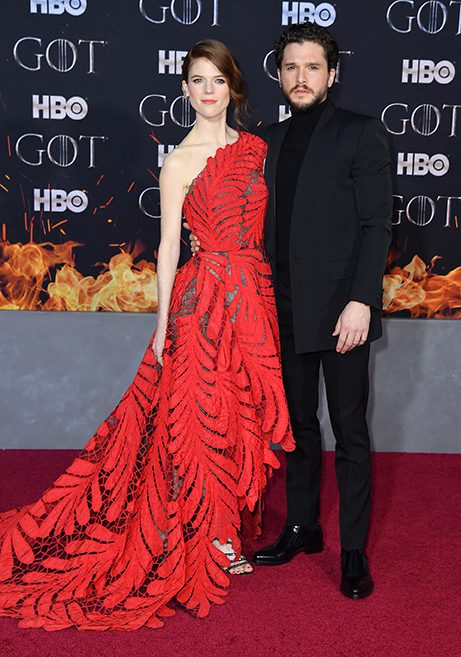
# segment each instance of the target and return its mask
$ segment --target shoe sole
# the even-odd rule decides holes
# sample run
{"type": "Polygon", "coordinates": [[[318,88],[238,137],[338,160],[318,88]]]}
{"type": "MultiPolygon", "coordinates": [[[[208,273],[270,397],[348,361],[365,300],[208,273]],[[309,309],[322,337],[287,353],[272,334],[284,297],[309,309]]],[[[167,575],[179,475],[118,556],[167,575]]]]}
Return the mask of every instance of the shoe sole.
{"type": "Polygon", "coordinates": [[[314,545],[301,549],[297,551],[288,558],[281,560],[267,560],[267,561],[262,558],[253,559],[253,564],[259,566],[259,565],[266,566],[275,566],[282,565],[288,563],[295,557],[299,554],[303,553],[308,554],[313,554],[322,552],[323,548],[323,544],[314,545]]]}
{"type": "Polygon", "coordinates": [[[350,595],[351,594],[345,592],[342,587],[340,587],[340,591],[343,595],[349,599],[353,600],[357,600],[366,598],[370,596],[373,592],[374,591],[374,587],[373,587],[368,591],[362,594],[350,595]]]}

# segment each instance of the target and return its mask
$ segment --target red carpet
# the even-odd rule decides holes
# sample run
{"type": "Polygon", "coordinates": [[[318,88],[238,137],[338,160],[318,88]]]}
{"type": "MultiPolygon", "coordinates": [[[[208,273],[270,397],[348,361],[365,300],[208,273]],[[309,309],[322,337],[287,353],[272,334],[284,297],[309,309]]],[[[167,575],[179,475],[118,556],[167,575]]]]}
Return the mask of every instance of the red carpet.
{"type": "MultiPolygon", "coordinates": [[[[144,629],[131,633],[95,633],[67,630],[50,634],[42,630],[19,630],[15,620],[0,619],[0,657],[328,657],[461,657],[461,456],[380,454],[374,456],[374,483],[373,518],[368,551],[377,590],[369,599],[350,602],[338,593],[339,569],[337,515],[337,497],[331,453],[325,456],[325,472],[322,496],[322,522],[326,539],[325,551],[319,555],[300,555],[290,564],[277,568],[260,568],[250,577],[235,578],[225,605],[214,607],[209,617],[199,621],[180,610],[161,631],[144,629]]],[[[0,502],[2,510],[34,500],[74,456],[75,452],[63,451],[0,451],[0,502]]],[[[284,517],[284,488],[281,475],[276,475],[268,492],[264,542],[273,539],[281,528],[284,517]]]]}

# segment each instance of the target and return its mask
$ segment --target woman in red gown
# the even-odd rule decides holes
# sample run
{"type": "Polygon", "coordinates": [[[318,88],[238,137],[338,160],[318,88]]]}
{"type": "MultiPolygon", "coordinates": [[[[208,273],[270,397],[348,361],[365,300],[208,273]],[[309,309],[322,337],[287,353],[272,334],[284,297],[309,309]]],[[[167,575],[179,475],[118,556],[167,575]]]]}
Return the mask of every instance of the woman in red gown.
{"type": "Polygon", "coordinates": [[[255,536],[260,532],[261,498],[269,474],[279,463],[269,448],[271,440],[289,450],[294,449],[281,373],[278,331],[270,268],[263,251],[263,231],[267,193],[263,172],[266,144],[255,135],[230,129],[225,120],[230,100],[235,104],[235,116],[245,99],[241,73],[236,60],[224,44],[210,40],[197,43],[188,54],[183,67],[183,88],[197,114],[196,125],[166,160],[161,175],[162,234],[158,260],[159,302],[157,329],[145,353],[135,379],[119,403],[71,465],[35,503],[0,515],[0,616],[18,617],[22,627],[134,630],[142,626],[159,627],[173,611],[168,604],[178,602],[198,616],[207,616],[211,603],[222,603],[229,581],[228,574],[252,571],[247,561],[241,559],[241,536],[255,536]],[[201,243],[202,250],[177,271],[182,212],[201,243]]]}

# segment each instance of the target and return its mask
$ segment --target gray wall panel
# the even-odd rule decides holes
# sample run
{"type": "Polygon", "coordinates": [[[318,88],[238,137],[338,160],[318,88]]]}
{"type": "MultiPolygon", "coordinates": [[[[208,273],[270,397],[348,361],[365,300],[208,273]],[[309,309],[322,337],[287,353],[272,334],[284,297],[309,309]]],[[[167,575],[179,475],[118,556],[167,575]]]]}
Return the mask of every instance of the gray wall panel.
{"type": "MultiPolygon", "coordinates": [[[[119,313],[59,313],[2,311],[0,315],[0,361],[3,365],[0,380],[0,448],[81,448],[118,401],[134,375],[155,324],[156,315],[119,313]]],[[[371,367],[372,391],[369,416],[374,450],[379,451],[432,452],[461,453],[459,436],[461,391],[460,322],[455,320],[417,320],[389,319],[384,321],[384,338],[374,345],[371,367]]],[[[328,420],[324,395],[322,394],[320,415],[325,431],[325,447],[331,449],[334,443],[328,420]]]]}

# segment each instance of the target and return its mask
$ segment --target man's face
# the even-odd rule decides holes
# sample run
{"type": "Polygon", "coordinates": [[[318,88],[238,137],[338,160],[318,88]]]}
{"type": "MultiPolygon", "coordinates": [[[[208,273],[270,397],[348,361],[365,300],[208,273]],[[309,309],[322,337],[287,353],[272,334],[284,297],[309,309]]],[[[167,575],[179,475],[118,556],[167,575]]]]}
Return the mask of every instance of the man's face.
{"type": "Polygon", "coordinates": [[[328,91],[334,81],[335,69],[329,70],[324,48],[317,43],[306,41],[299,43],[289,43],[284,50],[281,68],[278,72],[280,86],[285,97],[291,106],[296,110],[301,111],[320,103],[326,98],[328,91]]]}

